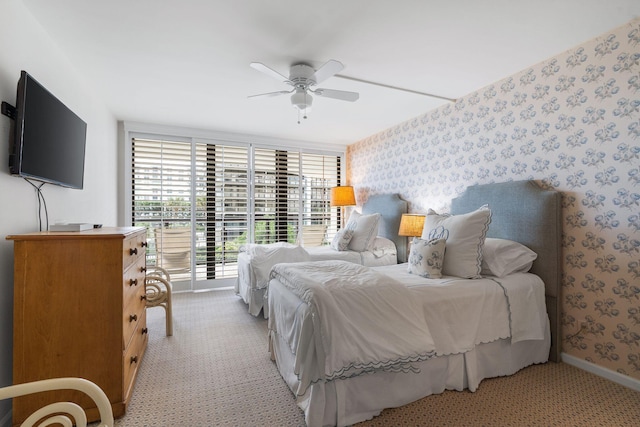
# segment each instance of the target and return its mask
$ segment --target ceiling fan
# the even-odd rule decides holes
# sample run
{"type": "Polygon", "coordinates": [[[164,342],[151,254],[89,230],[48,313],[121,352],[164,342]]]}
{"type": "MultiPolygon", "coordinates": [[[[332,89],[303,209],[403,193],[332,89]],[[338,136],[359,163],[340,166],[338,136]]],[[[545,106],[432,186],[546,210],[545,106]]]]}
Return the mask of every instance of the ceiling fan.
{"type": "Polygon", "coordinates": [[[355,92],[337,90],[322,88],[315,88],[315,86],[338,73],[344,68],[343,64],[335,60],[329,60],[319,68],[315,70],[310,66],[304,63],[294,64],[290,69],[288,78],[276,71],[259,62],[253,62],[249,65],[255,69],[264,73],[288,85],[292,86],[292,89],[260,94],[249,96],[249,98],[265,96],[275,96],[287,94],[291,94],[291,102],[294,108],[296,108],[299,114],[303,112],[303,117],[307,119],[307,111],[311,108],[313,101],[311,94],[324,97],[353,102],[359,99],[359,94],[355,92]]]}

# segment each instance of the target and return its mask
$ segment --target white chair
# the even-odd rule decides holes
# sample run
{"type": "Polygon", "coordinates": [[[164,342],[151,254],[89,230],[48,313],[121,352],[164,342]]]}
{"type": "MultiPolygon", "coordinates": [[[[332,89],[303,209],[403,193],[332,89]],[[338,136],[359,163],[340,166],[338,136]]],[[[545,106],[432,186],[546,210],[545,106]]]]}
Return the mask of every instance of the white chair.
{"type": "MultiPolygon", "coordinates": [[[[110,402],[104,391],[93,382],[80,378],[55,378],[8,386],[0,388],[0,400],[8,399],[41,392],[60,390],[75,390],[85,393],[96,403],[100,417],[100,424],[96,427],[114,427],[113,413],[110,402]]],[[[77,404],[73,402],[56,402],[39,409],[32,414],[22,423],[20,427],[30,427],[34,426],[45,427],[51,425],[61,425],[65,427],[75,426],[80,427],[87,427],[87,419],[85,411],[77,404]]]]}
{"type": "Polygon", "coordinates": [[[149,308],[160,306],[165,309],[166,321],[166,336],[173,336],[172,315],[172,297],[171,299],[172,289],[171,280],[169,272],[164,268],[156,266],[147,267],[145,280],[146,294],[146,307],[149,308]]]}

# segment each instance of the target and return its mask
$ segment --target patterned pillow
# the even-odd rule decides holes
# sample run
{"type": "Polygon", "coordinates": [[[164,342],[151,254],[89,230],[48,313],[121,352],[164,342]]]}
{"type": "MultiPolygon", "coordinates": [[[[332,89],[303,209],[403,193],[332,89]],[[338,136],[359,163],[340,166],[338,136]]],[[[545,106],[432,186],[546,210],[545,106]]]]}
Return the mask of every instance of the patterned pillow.
{"type": "Polygon", "coordinates": [[[330,246],[335,250],[340,251],[344,251],[348,250],[348,246],[353,236],[353,230],[345,229],[340,229],[334,237],[332,241],[330,246]]]}
{"type": "Polygon", "coordinates": [[[429,209],[427,214],[421,239],[430,240],[443,237],[446,241],[447,255],[444,260],[442,274],[464,278],[481,278],[482,250],[491,219],[491,212],[488,206],[484,205],[475,211],[460,215],[440,215],[429,209]]]}
{"type": "Polygon", "coordinates": [[[357,252],[368,251],[378,233],[378,223],[381,216],[379,213],[364,215],[356,211],[354,211],[350,216],[346,226],[344,227],[347,229],[353,230],[353,236],[349,244],[349,249],[357,252]]]}
{"type": "Polygon", "coordinates": [[[417,238],[414,238],[411,244],[410,252],[408,262],[408,273],[415,274],[427,278],[437,279],[442,277],[441,273],[445,257],[445,253],[446,239],[435,239],[429,241],[417,238]]]}

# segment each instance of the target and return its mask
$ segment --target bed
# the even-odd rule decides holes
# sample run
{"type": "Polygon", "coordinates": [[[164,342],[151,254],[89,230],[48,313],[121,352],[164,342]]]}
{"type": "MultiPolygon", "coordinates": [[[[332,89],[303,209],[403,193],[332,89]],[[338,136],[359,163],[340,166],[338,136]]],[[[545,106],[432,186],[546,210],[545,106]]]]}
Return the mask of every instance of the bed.
{"type": "Polygon", "coordinates": [[[235,292],[248,306],[248,312],[256,317],[262,312],[265,318],[268,318],[268,308],[265,301],[265,297],[271,267],[278,262],[296,262],[309,261],[340,260],[368,266],[377,266],[395,264],[406,261],[407,251],[407,238],[397,235],[402,214],[407,212],[407,202],[403,200],[396,194],[372,195],[362,206],[362,215],[380,214],[380,218],[377,222],[377,233],[373,237],[371,244],[365,245],[367,250],[335,250],[330,246],[308,247],[304,248],[300,246],[282,242],[266,245],[246,245],[242,247],[238,257],[238,277],[235,284],[235,292]]]}
{"type": "Polygon", "coordinates": [[[533,180],[471,186],[450,205],[455,219],[478,211],[488,204],[491,219],[484,237],[501,242],[505,240],[518,242],[534,252],[536,257],[528,272],[519,271],[500,277],[483,275],[475,279],[462,279],[444,274],[441,278],[427,279],[407,273],[408,264],[372,268],[336,263],[313,262],[296,264],[278,264],[273,268],[268,295],[270,352],[283,378],[294,394],[309,426],[348,425],[375,417],[385,408],[401,406],[426,396],[447,390],[477,390],[482,379],[513,374],[528,365],[559,359],[560,345],[559,299],[560,279],[561,204],[559,192],[541,189],[533,180]],[[312,279],[321,277],[319,287],[301,285],[303,275],[312,279]],[[347,325],[338,321],[348,313],[347,325]],[[319,304],[323,298],[333,303],[319,304]]]}

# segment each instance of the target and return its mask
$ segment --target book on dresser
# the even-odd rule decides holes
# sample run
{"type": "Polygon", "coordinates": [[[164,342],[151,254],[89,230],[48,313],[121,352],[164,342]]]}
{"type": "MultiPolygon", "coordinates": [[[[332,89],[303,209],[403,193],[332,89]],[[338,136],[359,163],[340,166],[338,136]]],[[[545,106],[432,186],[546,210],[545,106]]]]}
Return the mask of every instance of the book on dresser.
{"type": "MultiPolygon", "coordinates": [[[[13,379],[14,384],[56,377],[81,377],[92,381],[102,388],[110,400],[115,418],[122,416],[131,397],[135,380],[148,340],[146,325],[145,290],[144,280],[146,268],[146,229],[137,227],[106,227],[80,232],[42,232],[7,236],[14,244],[14,312],[13,379]]],[[[86,411],[89,421],[98,420],[98,412],[93,402],[81,393],[72,391],[57,391],[16,398],[13,403],[13,425],[18,425],[35,410],[47,404],[60,400],[77,402],[86,411]]]]}

